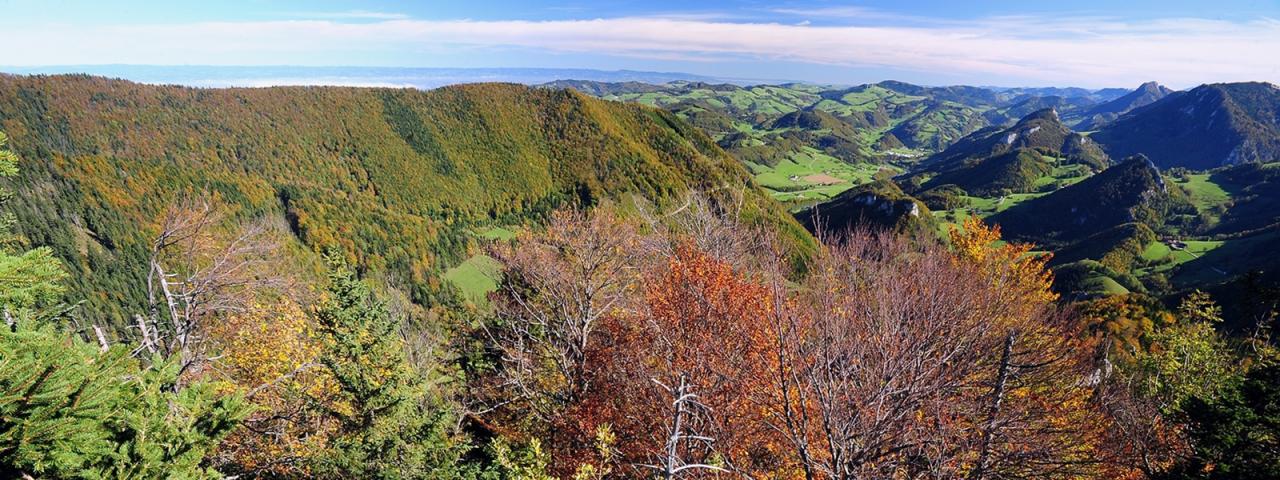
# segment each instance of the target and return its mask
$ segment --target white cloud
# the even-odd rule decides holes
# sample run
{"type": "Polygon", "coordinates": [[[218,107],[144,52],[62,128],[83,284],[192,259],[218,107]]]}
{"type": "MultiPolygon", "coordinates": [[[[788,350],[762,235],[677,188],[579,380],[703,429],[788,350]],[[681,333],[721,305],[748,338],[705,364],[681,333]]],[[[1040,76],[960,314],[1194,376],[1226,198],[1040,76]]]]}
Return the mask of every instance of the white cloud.
{"type": "Polygon", "coordinates": [[[1154,78],[1180,88],[1211,81],[1280,80],[1280,69],[1274,52],[1280,52],[1280,21],[1265,18],[1243,22],[1179,18],[1143,21],[1091,18],[996,17],[971,22],[934,25],[826,26],[674,18],[628,17],[590,20],[525,21],[435,21],[400,19],[353,23],[324,20],[201,23],[166,25],[126,25],[92,28],[47,25],[9,28],[7,38],[21,39],[27,45],[0,53],[0,65],[40,65],[122,63],[151,64],[297,64],[297,57],[314,58],[330,53],[334,59],[396,51],[425,54],[467,48],[516,48],[559,53],[585,53],[644,58],[748,62],[790,62],[849,67],[871,67],[934,73],[982,84],[1125,86],[1154,78]]]}
{"type": "Polygon", "coordinates": [[[338,12],[299,12],[291,15],[297,17],[311,19],[332,19],[339,20],[348,19],[371,20],[399,20],[411,18],[408,15],[399,13],[392,13],[361,10],[349,10],[338,12]]]}

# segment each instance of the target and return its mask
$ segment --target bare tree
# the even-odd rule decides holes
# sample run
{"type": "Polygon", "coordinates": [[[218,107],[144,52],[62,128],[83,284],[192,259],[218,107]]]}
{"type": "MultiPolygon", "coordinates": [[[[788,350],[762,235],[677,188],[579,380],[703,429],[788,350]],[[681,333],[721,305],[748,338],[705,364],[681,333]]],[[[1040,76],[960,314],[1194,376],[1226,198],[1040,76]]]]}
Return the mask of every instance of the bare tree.
{"type": "Polygon", "coordinates": [[[684,474],[691,474],[700,471],[722,472],[729,473],[727,469],[712,464],[688,461],[695,455],[692,450],[714,451],[714,438],[697,433],[698,422],[710,409],[700,402],[685,374],[679,374],[677,384],[669,386],[655,379],[651,381],[661,388],[670,400],[671,406],[671,417],[668,424],[666,440],[655,464],[644,464],[639,466],[654,470],[665,480],[672,480],[684,474]]]}
{"type": "Polygon", "coordinates": [[[1167,418],[1162,409],[1161,399],[1141,393],[1140,381],[1118,370],[1110,375],[1099,375],[1096,383],[1098,400],[1105,410],[1108,423],[1105,451],[1108,455],[1107,462],[1123,471],[1138,471],[1146,478],[1154,478],[1190,454],[1190,445],[1185,433],[1176,423],[1167,418]]]}
{"type": "Polygon", "coordinates": [[[257,291],[284,286],[284,278],[275,259],[280,247],[272,235],[270,224],[262,221],[239,224],[229,224],[222,211],[208,194],[182,199],[169,208],[161,223],[160,232],[152,243],[148,265],[147,288],[150,310],[147,317],[137,316],[140,349],[177,359],[183,373],[192,373],[199,370],[209,358],[206,331],[209,322],[219,313],[241,311],[251,303],[257,291]]]}
{"type": "Polygon", "coordinates": [[[1031,307],[1010,299],[1001,284],[976,273],[939,246],[909,242],[890,235],[856,231],[838,245],[826,247],[793,304],[802,311],[780,319],[779,354],[787,356],[774,409],[777,427],[786,431],[811,478],[1058,478],[1088,470],[1091,460],[1080,455],[1088,433],[1075,427],[1087,410],[1078,400],[1087,399],[1090,389],[1081,382],[1087,376],[1073,355],[1073,336],[1063,316],[1047,301],[1031,307]]]}
{"type": "Polygon", "coordinates": [[[953,455],[960,435],[955,426],[941,420],[954,414],[955,400],[981,366],[980,352],[985,351],[982,290],[954,267],[946,256],[886,235],[858,232],[820,258],[808,284],[803,302],[813,323],[796,355],[807,360],[803,366],[804,388],[808,389],[818,422],[820,451],[811,458],[812,468],[830,479],[891,477],[914,468],[937,469],[953,455]]]}
{"type": "Polygon", "coordinates": [[[542,235],[522,237],[512,245],[496,247],[494,254],[504,265],[504,284],[493,297],[499,320],[496,325],[486,327],[486,333],[501,355],[501,377],[519,398],[529,401],[533,414],[547,420],[562,408],[579,400],[590,386],[589,357],[602,323],[628,310],[638,279],[638,265],[644,255],[634,226],[624,221],[609,207],[601,207],[588,214],[580,211],[556,211],[542,235]]]}
{"type": "Polygon", "coordinates": [[[741,196],[735,193],[720,201],[716,201],[706,194],[699,192],[689,192],[680,206],[660,215],[641,211],[651,230],[657,233],[657,242],[649,241],[653,249],[670,257],[679,245],[689,244],[719,260],[724,261],[740,269],[750,266],[757,262],[771,260],[766,253],[777,253],[772,244],[773,236],[769,231],[744,225],[741,212],[742,207],[741,196]]]}

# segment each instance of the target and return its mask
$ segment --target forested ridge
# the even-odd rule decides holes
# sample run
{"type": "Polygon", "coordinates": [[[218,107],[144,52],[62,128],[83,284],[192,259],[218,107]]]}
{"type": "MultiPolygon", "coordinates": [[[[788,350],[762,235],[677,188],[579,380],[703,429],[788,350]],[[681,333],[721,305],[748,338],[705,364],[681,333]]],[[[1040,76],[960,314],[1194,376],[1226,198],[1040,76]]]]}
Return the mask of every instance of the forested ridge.
{"type": "Polygon", "coordinates": [[[805,242],[797,225],[759,193],[746,172],[699,131],[662,110],[600,101],[575,93],[501,84],[466,85],[432,90],[286,87],[259,89],[203,89],[148,85],[88,76],[0,76],[0,128],[12,137],[15,152],[26,160],[13,207],[21,233],[30,244],[50,246],[71,268],[73,288],[94,312],[121,326],[130,308],[144,305],[139,291],[148,238],[155,234],[162,209],[183,193],[210,192],[232,207],[235,217],[283,217],[308,251],[337,247],[365,269],[389,276],[421,303],[438,294],[438,273],[464,260],[474,248],[473,232],[485,226],[519,225],[543,215],[557,205],[635,196],[666,206],[691,189],[743,196],[748,216],[790,230],[797,242],[805,242]]]}

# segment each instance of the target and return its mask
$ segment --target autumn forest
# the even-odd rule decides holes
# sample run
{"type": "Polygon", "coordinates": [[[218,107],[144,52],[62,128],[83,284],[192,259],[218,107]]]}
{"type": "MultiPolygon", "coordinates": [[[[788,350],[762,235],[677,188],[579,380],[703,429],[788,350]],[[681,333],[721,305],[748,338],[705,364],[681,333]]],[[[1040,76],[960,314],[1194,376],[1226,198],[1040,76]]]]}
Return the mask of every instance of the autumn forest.
{"type": "MultiPolygon", "coordinates": [[[[1028,231],[1026,217],[967,214],[945,224],[913,224],[929,213],[892,182],[909,182],[888,163],[829,214],[785,204],[709,133],[668,109],[594,98],[572,89],[485,83],[428,90],[344,87],[200,88],[150,85],[82,75],[0,75],[0,169],[4,218],[0,242],[0,478],[148,478],[611,479],[615,478],[886,479],[1266,479],[1280,476],[1280,351],[1273,336],[1274,303],[1164,282],[1099,295],[1071,289],[1055,254],[1102,259],[1116,278],[1135,261],[1039,244],[1002,232],[1001,222],[1028,231]],[[877,223],[871,216],[903,206],[899,220],[877,223]],[[1240,313],[1245,305],[1271,307],[1257,315],[1240,313]]],[[[1120,162],[1056,163],[1042,172],[1091,175],[1086,187],[1112,177],[1164,182],[1144,156],[1120,162]]],[[[1142,220],[1176,202],[1143,189],[1121,228],[1156,234],[1142,220]]],[[[1074,160],[1060,151],[1038,146],[1017,161],[1074,160]]],[[[1058,121],[1041,111],[1023,122],[1058,121]]]]}

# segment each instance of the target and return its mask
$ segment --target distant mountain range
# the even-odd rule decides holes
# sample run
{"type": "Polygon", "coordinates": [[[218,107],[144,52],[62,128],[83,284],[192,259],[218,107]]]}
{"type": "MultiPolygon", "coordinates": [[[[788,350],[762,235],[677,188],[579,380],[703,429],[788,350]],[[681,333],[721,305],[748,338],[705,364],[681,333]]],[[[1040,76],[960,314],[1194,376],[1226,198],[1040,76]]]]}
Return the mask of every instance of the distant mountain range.
{"type": "Polygon", "coordinates": [[[640,82],[656,84],[678,81],[722,82],[744,84],[767,82],[769,80],[716,77],[670,72],[616,70],[537,68],[451,68],[263,66],[193,66],[129,65],[68,65],[64,66],[19,67],[0,66],[0,72],[16,74],[85,74],[125,79],[147,84],[168,84],[201,87],[250,87],[306,85],[325,86],[358,86],[430,89],[453,84],[492,82],[538,84],[569,78],[606,82],[640,82]]]}
{"type": "Polygon", "coordinates": [[[1254,82],[1204,85],[1188,91],[1173,93],[1121,116],[1092,135],[1114,157],[1122,157],[1140,153],[1149,156],[1159,167],[1182,167],[1201,169],[1252,162],[1267,162],[1280,160],[1280,87],[1269,83],[1254,82]]]}

